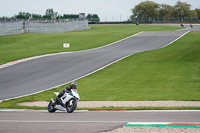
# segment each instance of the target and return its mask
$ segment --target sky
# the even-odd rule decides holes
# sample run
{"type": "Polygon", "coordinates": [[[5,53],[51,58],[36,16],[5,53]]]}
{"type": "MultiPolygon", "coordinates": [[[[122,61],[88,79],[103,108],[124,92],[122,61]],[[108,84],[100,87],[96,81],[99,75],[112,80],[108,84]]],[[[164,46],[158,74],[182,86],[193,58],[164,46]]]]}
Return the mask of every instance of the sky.
{"type": "MultiPolygon", "coordinates": [[[[99,15],[101,21],[124,21],[128,19],[132,13],[131,10],[132,9],[137,5],[142,2],[147,1],[145,0],[0,0],[0,17],[5,16],[10,17],[15,15],[19,13],[20,12],[27,12],[37,14],[45,15],[46,9],[53,8],[54,11],[58,12],[59,15],[68,14],[73,14],[86,13],[86,16],[88,13],[93,14],[98,14],[98,17],[99,15]]],[[[186,2],[191,5],[191,9],[199,8],[200,10],[200,0],[179,0],[182,2],[186,2]]],[[[172,6],[174,6],[178,0],[149,0],[160,4],[168,4],[172,6]]]]}

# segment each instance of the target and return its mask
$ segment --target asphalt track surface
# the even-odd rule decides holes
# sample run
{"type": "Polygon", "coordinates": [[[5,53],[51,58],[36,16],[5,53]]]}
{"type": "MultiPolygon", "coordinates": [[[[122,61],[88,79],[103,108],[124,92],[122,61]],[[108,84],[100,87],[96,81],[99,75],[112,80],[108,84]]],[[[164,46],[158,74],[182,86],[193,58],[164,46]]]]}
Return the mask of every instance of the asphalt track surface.
{"type": "Polygon", "coordinates": [[[125,124],[129,122],[168,122],[189,123],[200,123],[200,111],[76,111],[73,113],[59,112],[53,113],[49,113],[46,111],[42,112],[38,111],[0,111],[0,132],[3,133],[46,133],[44,132],[53,133],[97,133],[105,131],[110,131],[117,128],[121,127],[125,124]]]}
{"type": "Polygon", "coordinates": [[[142,32],[138,34],[125,39],[103,47],[90,50],[75,52],[64,53],[40,58],[27,61],[20,63],[7,67],[0,69],[0,100],[1,100],[27,95],[54,87],[68,82],[77,79],[104,67],[110,64],[123,58],[140,52],[158,49],[162,47],[167,45],[181,36],[187,33],[186,29],[179,31],[162,31],[142,32]]]}

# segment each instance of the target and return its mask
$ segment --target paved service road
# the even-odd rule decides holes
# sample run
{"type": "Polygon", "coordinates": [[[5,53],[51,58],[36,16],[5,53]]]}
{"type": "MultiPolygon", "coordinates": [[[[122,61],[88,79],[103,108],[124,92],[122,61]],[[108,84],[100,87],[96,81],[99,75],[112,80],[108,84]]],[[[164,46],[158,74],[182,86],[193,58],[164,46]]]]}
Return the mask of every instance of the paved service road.
{"type": "Polygon", "coordinates": [[[23,111],[25,112],[17,111],[10,111],[8,112],[0,111],[0,132],[3,133],[43,133],[73,133],[97,133],[105,131],[110,131],[119,127],[121,127],[128,122],[181,122],[200,123],[200,111],[132,111],[128,112],[112,111],[100,111],[102,112],[97,111],[75,112],[70,114],[70,113],[63,112],[49,113],[47,111],[43,112],[37,111],[23,111]]]}
{"type": "Polygon", "coordinates": [[[194,23],[193,27],[191,27],[188,25],[184,26],[189,28],[186,30],[192,31],[200,31],[200,25],[195,25],[194,23]]]}
{"type": "Polygon", "coordinates": [[[143,32],[137,35],[105,47],[77,52],[68,53],[50,56],[35,59],[14,65],[4,68],[0,69],[0,100],[16,97],[33,93],[54,87],[58,85],[63,84],[70,81],[78,78],[92,72],[122,58],[139,52],[157,49],[162,47],[168,44],[174,40],[178,38],[188,31],[183,30],[181,31],[163,31],[147,32],[143,32]]]}

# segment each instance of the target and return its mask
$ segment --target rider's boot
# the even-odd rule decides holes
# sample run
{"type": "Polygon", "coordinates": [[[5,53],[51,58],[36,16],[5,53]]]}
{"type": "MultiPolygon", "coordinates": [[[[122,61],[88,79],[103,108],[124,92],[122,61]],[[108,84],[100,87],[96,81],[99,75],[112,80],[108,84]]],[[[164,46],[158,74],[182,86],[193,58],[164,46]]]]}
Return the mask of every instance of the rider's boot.
{"type": "Polygon", "coordinates": [[[54,105],[58,104],[62,104],[62,102],[60,98],[58,97],[56,97],[54,104],[54,105]]]}
{"type": "Polygon", "coordinates": [[[53,104],[55,105],[59,103],[58,101],[58,97],[56,97],[53,104]]]}

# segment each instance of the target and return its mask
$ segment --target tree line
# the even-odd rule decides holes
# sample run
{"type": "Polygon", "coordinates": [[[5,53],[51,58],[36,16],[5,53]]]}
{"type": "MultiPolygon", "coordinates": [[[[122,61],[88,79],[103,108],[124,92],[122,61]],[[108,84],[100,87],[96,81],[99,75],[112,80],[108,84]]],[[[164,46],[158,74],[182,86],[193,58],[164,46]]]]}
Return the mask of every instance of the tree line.
{"type": "Polygon", "coordinates": [[[172,22],[176,21],[180,22],[182,21],[199,22],[200,20],[200,9],[191,10],[191,5],[185,2],[181,2],[179,1],[173,6],[166,4],[159,4],[155,2],[149,1],[144,1],[146,2],[142,2],[134,7],[132,10],[131,20],[134,22],[150,22],[157,21],[172,22]]]}
{"type": "MultiPolygon", "coordinates": [[[[26,12],[20,12],[16,15],[15,15],[12,17],[11,18],[3,17],[0,19],[17,19],[32,20],[73,20],[80,19],[79,16],[79,14],[68,14],[58,15],[58,12],[55,11],[51,8],[46,10],[45,15],[35,14],[31,13],[33,14],[26,12]]],[[[87,21],[98,22],[100,21],[100,20],[99,16],[96,14],[89,14],[85,17],[89,20],[87,21]]]]}

